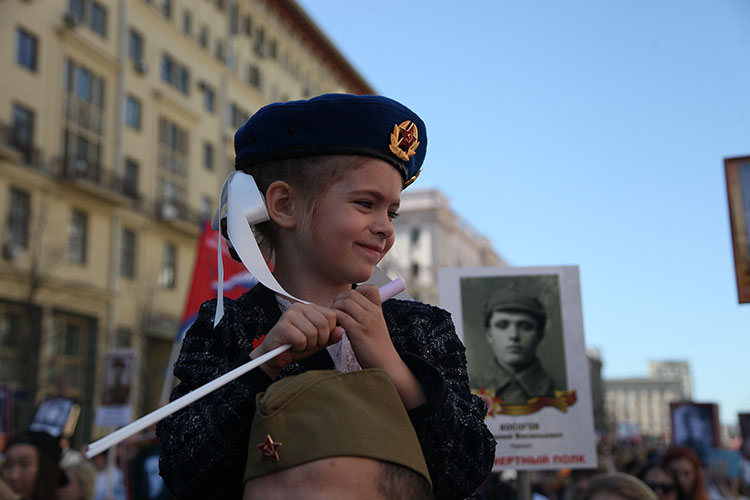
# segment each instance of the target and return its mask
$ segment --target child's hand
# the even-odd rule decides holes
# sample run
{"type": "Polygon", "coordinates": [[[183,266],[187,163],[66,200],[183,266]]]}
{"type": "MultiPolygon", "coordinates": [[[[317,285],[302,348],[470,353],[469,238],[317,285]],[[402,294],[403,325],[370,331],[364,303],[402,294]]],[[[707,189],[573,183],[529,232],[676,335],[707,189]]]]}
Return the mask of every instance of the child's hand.
{"type": "Polygon", "coordinates": [[[312,304],[294,303],[281,317],[267,335],[261,344],[251,352],[250,357],[254,359],[276,348],[291,343],[292,348],[278,355],[260,366],[274,381],[282,369],[290,363],[310,356],[329,345],[339,342],[344,334],[342,328],[336,326],[337,315],[332,309],[312,304]]]}
{"type": "Polygon", "coordinates": [[[425,402],[425,396],[420,384],[401,358],[392,343],[383,314],[378,288],[373,285],[361,285],[355,290],[349,290],[339,295],[332,306],[336,313],[339,323],[346,331],[359,364],[364,368],[380,368],[387,372],[407,408],[413,408],[425,402]]]}
{"type": "Polygon", "coordinates": [[[391,341],[382,310],[380,295],[377,287],[373,285],[360,285],[357,289],[349,290],[339,295],[335,300],[332,307],[336,312],[338,322],[346,332],[358,361],[363,368],[378,368],[387,370],[388,366],[401,360],[391,341]]]}

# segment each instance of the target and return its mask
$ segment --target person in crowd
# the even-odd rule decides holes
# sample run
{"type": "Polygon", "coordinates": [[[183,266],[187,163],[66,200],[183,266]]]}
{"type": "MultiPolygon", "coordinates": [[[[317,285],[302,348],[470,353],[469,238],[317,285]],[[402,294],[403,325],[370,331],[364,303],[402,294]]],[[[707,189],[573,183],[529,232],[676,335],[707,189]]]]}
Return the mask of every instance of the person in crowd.
{"type": "Polygon", "coordinates": [[[94,500],[126,500],[127,494],[125,487],[125,477],[121,468],[115,463],[109,463],[108,458],[108,451],[92,457],[92,461],[96,469],[96,474],[94,484],[94,500]]]}
{"type": "Polygon", "coordinates": [[[21,496],[12,490],[6,481],[5,482],[0,475],[0,500],[21,500],[21,496]]]}
{"type": "Polygon", "coordinates": [[[310,500],[362,498],[381,500],[400,498],[415,500],[429,500],[434,498],[430,485],[431,480],[417,436],[397,391],[387,373],[378,369],[367,369],[346,373],[334,370],[317,370],[282,379],[270,385],[266,392],[259,394],[248,444],[248,455],[244,476],[244,500],[263,500],[275,498],[305,498],[310,500]]]}
{"type": "Polygon", "coordinates": [[[662,464],[676,475],[680,491],[685,500],[711,500],[706,487],[703,473],[699,459],[693,450],[687,447],[681,446],[673,446],[666,451],[662,458],[662,464]]]}
{"type": "Polygon", "coordinates": [[[562,500],[580,500],[584,498],[588,491],[590,480],[594,477],[601,475],[606,474],[615,470],[610,458],[600,453],[597,458],[597,468],[591,469],[572,469],[570,473],[570,479],[562,496],[562,500]]]}
{"type": "Polygon", "coordinates": [[[683,500],[679,490],[675,473],[665,467],[657,461],[652,461],[643,466],[638,475],[639,479],[655,492],[659,500],[683,500]]]}
{"type": "Polygon", "coordinates": [[[25,500],[57,500],[57,488],[67,484],[67,478],[58,465],[62,453],[60,445],[57,439],[44,432],[24,432],[11,439],[5,449],[5,462],[2,473],[3,478],[13,491],[25,500]]]}
{"type": "Polygon", "coordinates": [[[486,338],[492,350],[497,365],[494,378],[495,394],[507,404],[514,405],[526,404],[532,397],[554,397],[555,383],[550,375],[546,372],[536,355],[536,350],[544,336],[547,315],[541,302],[536,298],[498,290],[490,296],[485,309],[485,318],[486,338]]]}
{"type": "Polygon", "coordinates": [[[94,488],[94,483],[96,475],[96,470],[94,466],[78,453],[72,451],[64,455],[61,461],[61,468],[66,475],[68,480],[68,484],[58,489],[58,500],[93,500],[94,488]]]}
{"type": "Polygon", "coordinates": [[[588,491],[583,500],[658,500],[657,496],[648,486],[638,479],[631,475],[620,473],[614,473],[595,476],[590,480],[588,491]]]}
{"type": "MultiPolygon", "coordinates": [[[[467,498],[482,483],[494,461],[495,440],[484,423],[486,404],[470,392],[464,351],[448,312],[416,301],[389,300],[381,305],[377,287],[359,284],[369,280],[375,267],[395,242],[393,219],[397,217],[401,191],[417,178],[426,153],[426,133],[423,121],[407,107],[387,97],[328,94],[308,100],[269,104],[253,115],[235,134],[235,179],[250,173],[253,186],[236,196],[227,191],[227,214],[232,215],[232,203],[249,202],[254,197],[256,184],[269,220],[254,225],[261,249],[276,281],[291,295],[309,303],[291,301],[261,283],[236,300],[223,299],[217,312],[217,300],[206,301],[187,334],[173,372],[180,382],[171,395],[174,400],[241,364],[287,344],[293,348],[158,423],[157,434],[161,444],[160,473],[176,498],[238,498],[242,493],[242,480],[256,396],[277,379],[315,369],[356,370],[360,368],[383,368],[394,384],[419,439],[437,499],[467,498]]],[[[249,234],[233,252],[254,249],[255,240],[249,234]]],[[[245,229],[228,215],[227,231],[245,229]]],[[[212,226],[218,228],[223,202],[212,226]]]]}

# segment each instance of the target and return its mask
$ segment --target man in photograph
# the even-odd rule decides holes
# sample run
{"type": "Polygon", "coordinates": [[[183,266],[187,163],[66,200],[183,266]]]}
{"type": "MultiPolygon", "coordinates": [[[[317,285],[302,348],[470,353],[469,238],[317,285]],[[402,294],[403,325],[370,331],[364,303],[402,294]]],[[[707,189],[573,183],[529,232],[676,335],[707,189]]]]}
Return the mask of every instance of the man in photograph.
{"type": "Polygon", "coordinates": [[[128,403],[130,392],[130,388],[129,379],[130,375],[125,360],[119,357],[115,357],[109,366],[110,371],[108,385],[105,389],[103,400],[103,404],[108,405],[124,405],[128,403]]]}
{"type": "Polygon", "coordinates": [[[547,315],[544,306],[537,298],[502,291],[491,294],[485,309],[485,318],[486,338],[492,349],[496,365],[495,388],[495,395],[508,405],[526,404],[529,399],[536,397],[554,397],[555,385],[553,380],[543,368],[536,354],[537,348],[544,336],[547,315]]]}
{"type": "Polygon", "coordinates": [[[674,411],[673,421],[676,444],[689,447],[694,450],[701,460],[705,460],[710,449],[715,446],[714,433],[714,426],[711,408],[710,406],[696,405],[687,403],[677,406],[674,411]]]}

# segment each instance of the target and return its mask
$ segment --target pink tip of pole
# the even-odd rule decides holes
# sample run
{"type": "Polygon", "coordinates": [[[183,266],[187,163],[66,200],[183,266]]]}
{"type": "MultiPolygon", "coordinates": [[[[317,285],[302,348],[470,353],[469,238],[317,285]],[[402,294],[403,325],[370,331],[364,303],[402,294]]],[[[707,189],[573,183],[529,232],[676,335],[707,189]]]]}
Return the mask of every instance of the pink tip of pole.
{"type": "Polygon", "coordinates": [[[379,288],[379,290],[381,297],[381,302],[385,301],[404,291],[406,287],[404,279],[398,278],[386,284],[379,288]]]}

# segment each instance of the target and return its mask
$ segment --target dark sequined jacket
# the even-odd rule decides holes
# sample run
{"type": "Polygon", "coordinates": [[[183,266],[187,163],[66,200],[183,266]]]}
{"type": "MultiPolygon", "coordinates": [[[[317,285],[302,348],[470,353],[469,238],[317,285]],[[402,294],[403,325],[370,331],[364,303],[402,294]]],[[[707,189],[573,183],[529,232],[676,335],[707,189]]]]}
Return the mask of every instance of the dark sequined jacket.
{"type": "MultiPolygon", "coordinates": [[[[450,315],[444,310],[421,303],[391,299],[383,304],[383,312],[394,346],[422,385],[428,402],[408,412],[421,443],[437,499],[461,499],[471,495],[489,473],[494,460],[495,440],[484,424],[485,405],[480,398],[470,395],[464,349],[456,335],[450,315]]],[[[169,488],[178,499],[240,499],[243,491],[242,481],[248,447],[249,430],[254,412],[256,394],[266,389],[272,380],[261,370],[255,369],[163,420],[157,425],[157,435],[162,445],[160,472],[169,488]]],[[[259,284],[236,301],[225,299],[225,315],[214,330],[213,322],[216,300],[203,303],[195,322],[186,335],[173,372],[180,382],[170,399],[179,397],[249,360],[253,340],[267,333],[279,318],[281,313],[273,293],[259,284]]],[[[312,356],[285,367],[280,376],[287,376],[313,369],[333,369],[333,362],[325,349],[312,356]]]]}

